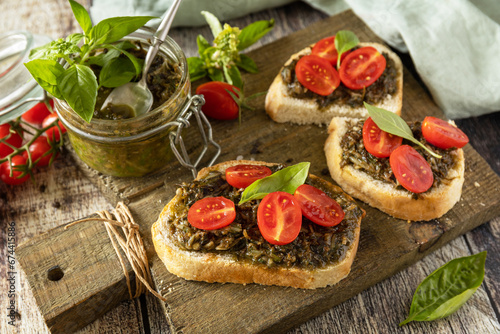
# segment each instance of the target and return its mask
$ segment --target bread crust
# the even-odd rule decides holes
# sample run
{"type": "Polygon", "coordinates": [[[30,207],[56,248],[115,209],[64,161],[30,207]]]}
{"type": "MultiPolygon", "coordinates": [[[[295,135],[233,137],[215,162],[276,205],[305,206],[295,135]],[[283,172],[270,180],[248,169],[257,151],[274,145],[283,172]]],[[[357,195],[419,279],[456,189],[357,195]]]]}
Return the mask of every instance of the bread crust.
{"type": "Polygon", "coordinates": [[[414,221],[424,221],[439,218],[451,209],[460,199],[462,187],[464,180],[464,157],[462,149],[456,150],[457,162],[456,166],[448,171],[447,178],[451,181],[447,184],[442,183],[437,187],[420,195],[418,199],[413,199],[410,192],[396,188],[392,185],[374,178],[362,171],[354,168],[351,164],[340,168],[342,153],[340,144],[343,136],[347,130],[346,124],[349,118],[333,118],[328,128],[329,134],[324,147],[328,166],[332,178],[350,195],[396,218],[414,221]]]}
{"type": "MultiPolygon", "coordinates": [[[[173,209],[179,200],[179,192],[164,208],[158,219],[152,226],[152,238],[156,252],[167,268],[171,273],[188,280],[225,283],[236,283],[243,284],[254,283],[266,285],[276,285],[307,289],[313,289],[335,284],[348,275],[358,247],[361,217],[355,228],[354,239],[343,260],[333,265],[312,270],[280,267],[270,268],[264,265],[257,265],[242,261],[238,261],[227,255],[216,253],[197,253],[181,249],[173,243],[168,232],[167,224],[173,213],[173,209]]],[[[202,169],[196,179],[201,179],[213,170],[222,171],[231,166],[239,164],[269,165],[276,165],[270,163],[255,161],[229,161],[214,166],[202,169]]],[[[316,177],[310,174],[311,179],[316,177]]]]}
{"type": "MultiPolygon", "coordinates": [[[[354,108],[347,105],[340,105],[332,104],[325,108],[319,109],[316,102],[312,99],[301,99],[288,96],[286,84],[282,81],[281,68],[278,74],[273,81],[266,96],[265,103],[265,110],[272,119],[277,122],[290,122],[298,124],[307,124],[328,125],[333,117],[368,118],[367,110],[362,106],[354,108]]],[[[377,43],[360,43],[359,46],[371,46],[375,48],[380,52],[386,52],[390,58],[394,60],[398,74],[397,77],[397,90],[395,94],[389,95],[382,101],[374,105],[376,106],[391,111],[399,115],[401,114],[403,92],[403,67],[401,61],[397,55],[384,45],[377,43]]],[[[310,54],[313,44],[291,56],[285,64],[287,65],[300,56],[310,54]]]]}

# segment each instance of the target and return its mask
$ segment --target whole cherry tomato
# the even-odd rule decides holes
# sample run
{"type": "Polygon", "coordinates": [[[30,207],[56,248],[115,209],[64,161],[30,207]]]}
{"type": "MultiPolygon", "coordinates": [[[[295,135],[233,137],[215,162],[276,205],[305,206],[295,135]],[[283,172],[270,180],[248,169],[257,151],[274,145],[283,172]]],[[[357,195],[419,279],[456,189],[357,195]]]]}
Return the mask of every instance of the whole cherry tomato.
{"type": "MultiPolygon", "coordinates": [[[[53,126],[45,131],[46,136],[50,139],[49,140],[58,142],[61,138],[61,134],[57,126],[53,126]]],[[[52,113],[44,119],[42,125],[43,128],[47,127],[58,119],[58,115],[56,113],[52,113]]],[[[62,133],[63,134],[67,131],[61,121],[58,122],[58,123],[62,133]]]]}
{"type": "Polygon", "coordinates": [[[403,138],[386,132],[380,129],[370,116],[365,122],[363,128],[363,142],[366,150],[371,154],[377,157],[382,158],[389,157],[394,150],[402,144],[403,138]]]}
{"type": "MultiPolygon", "coordinates": [[[[9,123],[4,124],[0,125],[0,139],[9,138],[5,140],[5,142],[17,148],[22,146],[23,139],[16,130],[14,131],[9,123]]],[[[0,159],[4,158],[8,155],[14,151],[12,148],[3,142],[0,142],[0,159]]]]}
{"type": "Polygon", "coordinates": [[[427,142],[439,148],[444,149],[448,149],[454,147],[461,148],[467,144],[469,140],[466,134],[462,131],[456,127],[449,123],[443,120],[439,119],[435,117],[427,116],[424,120],[422,124],[422,133],[427,142]]]}
{"type": "Polygon", "coordinates": [[[294,196],[299,202],[303,215],[316,224],[328,227],[337,225],[344,219],[345,214],[340,205],[321,190],[313,186],[307,184],[303,184],[296,189],[294,196]]]}
{"type": "Polygon", "coordinates": [[[298,81],[306,88],[317,94],[324,96],[330,95],[340,84],[340,79],[338,74],[334,67],[326,60],[316,55],[307,55],[300,58],[295,67],[295,70],[298,81]]]}
{"type": "MultiPolygon", "coordinates": [[[[36,125],[42,125],[44,119],[51,114],[51,112],[47,107],[44,102],[40,102],[27,111],[22,115],[22,119],[29,123],[36,125]]],[[[54,104],[53,100],[51,99],[49,103],[53,109],[54,104]]]]}
{"type": "Polygon", "coordinates": [[[204,96],[205,102],[201,109],[204,114],[212,118],[220,120],[230,120],[238,118],[240,109],[240,106],[226,90],[233,92],[238,98],[240,90],[236,87],[224,82],[213,81],[205,83],[197,87],[196,94],[204,96]]]}
{"type": "Polygon", "coordinates": [[[284,245],[290,243],[297,238],[301,228],[302,220],[302,215],[300,206],[294,196],[285,192],[273,192],[266,195],[260,202],[257,212],[257,220],[259,229],[265,240],[274,245],[284,245]]]}
{"type": "Polygon", "coordinates": [[[238,165],[227,168],[225,173],[227,182],[234,187],[239,188],[246,188],[255,181],[263,178],[272,174],[272,171],[268,167],[260,165],[238,165]]]}
{"type": "MultiPolygon", "coordinates": [[[[8,161],[4,161],[0,166],[0,179],[7,184],[12,185],[17,185],[23,183],[29,179],[30,175],[28,174],[20,178],[18,177],[22,175],[22,172],[14,169],[10,177],[11,167],[8,161]]],[[[19,155],[12,156],[12,166],[18,166],[26,164],[26,160],[23,156],[19,155]]]]}
{"type": "MultiPolygon", "coordinates": [[[[335,46],[335,36],[330,36],[319,41],[312,47],[311,53],[325,59],[332,64],[332,66],[336,67],[337,63],[338,54],[337,50],[335,46]]],[[[342,62],[349,52],[344,52],[341,57],[342,62]]]]}
{"type": "MultiPolygon", "coordinates": [[[[48,138],[43,136],[39,136],[41,137],[36,138],[34,142],[29,146],[29,150],[31,155],[32,161],[35,162],[37,166],[45,166],[49,165],[51,158],[55,153],[50,153],[44,156],[48,152],[52,149],[51,145],[48,138]]],[[[23,151],[23,157],[28,161],[28,155],[27,151],[23,151]]],[[[57,157],[58,152],[56,152],[57,157]]]]}
{"type": "Polygon", "coordinates": [[[349,53],[342,62],[339,71],[340,79],[345,86],[351,89],[356,90],[369,86],[377,80],[383,73],[386,67],[386,58],[373,47],[363,47],[349,53]]]}
{"type": "Polygon", "coordinates": [[[189,223],[193,226],[200,229],[209,230],[218,229],[226,226],[232,223],[236,217],[235,204],[230,200],[223,197],[208,197],[197,201],[189,208],[187,218],[189,223]]]}
{"type": "Polygon", "coordinates": [[[396,178],[404,188],[414,193],[421,193],[427,191],[432,185],[434,180],[432,171],[429,164],[427,162],[414,148],[408,145],[402,145],[395,149],[390,156],[390,166],[396,178]]]}

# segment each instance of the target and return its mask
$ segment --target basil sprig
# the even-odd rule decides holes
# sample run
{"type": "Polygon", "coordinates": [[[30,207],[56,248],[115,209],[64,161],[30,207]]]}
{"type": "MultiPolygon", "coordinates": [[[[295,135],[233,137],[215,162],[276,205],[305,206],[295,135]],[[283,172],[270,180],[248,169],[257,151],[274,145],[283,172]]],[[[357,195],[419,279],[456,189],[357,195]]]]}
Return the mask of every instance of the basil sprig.
{"type": "Polygon", "coordinates": [[[367,110],[369,115],[381,130],[408,140],[420,146],[430,153],[433,156],[440,159],[442,156],[434,152],[426,146],[419,141],[415,139],[411,130],[407,123],[401,117],[394,113],[384,109],[376,107],[364,102],[364,106],[365,106],[367,110]]]}
{"type": "Polygon", "coordinates": [[[482,283],[485,271],[484,269],[486,257],[486,251],[477,254],[452,260],[432,273],[426,278],[422,282],[418,287],[413,298],[408,318],[399,324],[401,326],[412,321],[430,321],[446,317],[459,309],[476,291],[482,283]]]}
{"type": "Polygon", "coordinates": [[[277,191],[281,191],[293,194],[298,187],[304,183],[309,173],[310,162],[302,162],[295,165],[287,167],[281,170],[276,172],[271,175],[256,181],[246,188],[242,194],[239,205],[251,200],[264,198],[268,194],[277,191]]]}
{"type": "Polygon", "coordinates": [[[211,45],[202,35],[197,36],[197,41],[199,57],[191,57],[187,59],[190,77],[192,82],[207,76],[214,81],[224,81],[241,89],[243,88],[243,82],[241,76],[240,69],[252,73],[257,73],[258,69],[255,63],[251,58],[244,54],[240,54],[241,51],[252,45],[269,32],[274,26],[274,20],[267,21],[265,20],[255,22],[240,30],[238,27],[232,27],[227,24],[222,25],[215,15],[205,11],[200,12],[205,18],[211,29],[214,39],[211,45]]]}
{"type": "Polygon", "coordinates": [[[346,52],[353,48],[359,44],[359,40],[353,32],[345,30],[341,30],[336,33],[334,42],[338,54],[337,63],[337,69],[341,68],[340,67],[341,55],[346,52]]]}
{"type": "Polygon", "coordinates": [[[89,15],[83,6],[73,0],[69,0],[73,13],[83,32],[70,35],[64,39],[59,39],[32,50],[30,54],[31,61],[24,64],[36,81],[49,93],[56,98],[65,100],[74,111],[86,121],[90,122],[93,115],[99,87],[118,87],[138,77],[142,70],[142,61],[126,51],[134,46],[127,42],[111,44],[130,34],[155,17],[149,16],[123,17],[108,18],[93,26],[89,15]],[[94,64],[102,67],[98,81],[94,73],[89,67],[94,64]],[[96,54],[97,50],[107,48],[107,53],[96,54]],[[61,60],[66,62],[66,66],[61,65],[61,60]],[[123,54],[125,58],[118,58],[123,54]]]}

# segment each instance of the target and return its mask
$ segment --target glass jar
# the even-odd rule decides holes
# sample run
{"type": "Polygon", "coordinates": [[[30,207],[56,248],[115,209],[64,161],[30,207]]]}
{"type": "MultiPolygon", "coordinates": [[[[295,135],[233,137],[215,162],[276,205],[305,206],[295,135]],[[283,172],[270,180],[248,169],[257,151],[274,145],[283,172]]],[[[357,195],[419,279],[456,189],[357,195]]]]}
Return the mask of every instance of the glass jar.
{"type": "MultiPolygon", "coordinates": [[[[55,109],[67,130],[71,144],[78,156],[88,165],[103,174],[120,177],[139,177],[163,168],[178,153],[172,143],[174,138],[179,134],[181,128],[187,125],[185,119],[187,114],[191,115],[193,111],[198,113],[201,105],[193,105],[190,93],[190,83],[185,55],[177,44],[168,36],[160,46],[158,54],[181,67],[182,75],[180,82],[175,92],[168,100],[158,107],[140,116],[121,120],[93,119],[88,123],[75,113],[65,101],[55,99],[55,109]]],[[[139,41],[145,49],[150,46],[151,32],[146,29],[141,29],[124,38],[131,41],[139,41]]]]}

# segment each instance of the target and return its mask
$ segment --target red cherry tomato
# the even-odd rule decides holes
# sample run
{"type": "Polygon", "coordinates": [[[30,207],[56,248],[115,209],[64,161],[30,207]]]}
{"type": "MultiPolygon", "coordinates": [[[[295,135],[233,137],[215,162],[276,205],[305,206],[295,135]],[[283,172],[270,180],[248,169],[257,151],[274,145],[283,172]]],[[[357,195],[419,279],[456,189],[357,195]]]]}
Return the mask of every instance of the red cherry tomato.
{"type": "MultiPolygon", "coordinates": [[[[0,179],[7,184],[12,185],[17,185],[23,183],[30,178],[29,173],[19,179],[19,177],[22,173],[21,171],[17,171],[14,169],[10,177],[11,167],[8,161],[4,161],[0,166],[0,179]]],[[[23,156],[19,155],[12,156],[12,166],[26,165],[26,160],[23,156]]]]}
{"type": "MultiPolygon", "coordinates": [[[[61,138],[61,134],[57,126],[53,126],[45,131],[46,136],[50,139],[49,140],[58,142],[61,138]]],[[[42,126],[44,128],[48,126],[53,123],[57,118],[58,120],[58,115],[55,113],[51,113],[50,115],[46,117],[43,121],[42,126]]],[[[58,123],[61,129],[62,134],[66,133],[66,129],[60,120],[58,123]]]]}
{"type": "Polygon", "coordinates": [[[390,156],[390,166],[396,178],[404,188],[414,193],[421,193],[427,191],[432,185],[434,180],[432,171],[429,164],[427,162],[414,148],[408,145],[402,145],[395,149],[390,156]]]}
{"type": "Polygon", "coordinates": [[[302,220],[302,215],[300,206],[296,200],[291,194],[284,192],[273,192],[265,196],[260,203],[257,212],[257,220],[259,229],[265,240],[274,245],[284,245],[290,243],[297,238],[301,228],[302,220]]]}
{"type": "Polygon", "coordinates": [[[295,70],[298,81],[306,88],[322,96],[326,96],[332,93],[340,84],[340,79],[338,74],[334,67],[326,60],[316,55],[306,55],[299,59],[295,67],[295,70]]]}
{"type": "MultiPolygon", "coordinates": [[[[48,138],[43,136],[39,136],[41,137],[36,138],[34,142],[29,146],[29,150],[31,155],[32,161],[35,162],[37,166],[46,166],[49,164],[50,160],[54,153],[50,153],[44,156],[44,154],[52,149],[51,145],[48,138]]],[[[23,157],[28,161],[28,155],[27,151],[23,151],[23,157]]],[[[56,156],[58,154],[56,151],[56,156]]]]}
{"type": "Polygon", "coordinates": [[[448,149],[454,147],[461,148],[467,144],[469,140],[466,134],[458,128],[443,120],[439,119],[435,117],[427,116],[424,120],[422,124],[422,133],[427,142],[439,148],[444,149],[448,149]]]}
{"type": "MultiPolygon", "coordinates": [[[[36,125],[42,125],[43,121],[47,116],[51,114],[51,112],[47,107],[44,102],[40,102],[27,111],[22,115],[22,119],[29,123],[36,125]]],[[[53,100],[51,99],[49,103],[53,109],[54,104],[53,100]]]]}
{"type": "Polygon", "coordinates": [[[246,188],[255,181],[263,178],[272,174],[272,171],[268,167],[259,165],[238,165],[227,168],[225,173],[227,182],[234,187],[239,188],[246,188]]]}
{"type": "Polygon", "coordinates": [[[363,128],[363,140],[365,148],[368,152],[376,157],[382,158],[389,157],[394,150],[402,144],[403,138],[398,136],[393,135],[384,131],[380,129],[370,116],[365,122],[363,128]]]}
{"type": "Polygon", "coordinates": [[[298,201],[304,216],[313,222],[319,225],[328,227],[337,225],[344,219],[345,214],[340,205],[321,190],[310,185],[304,184],[296,189],[294,196],[298,201]]]}
{"type": "MultiPolygon", "coordinates": [[[[328,61],[332,66],[336,67],[337,63],[338,54],[337,50],[335,46],[335,36],[331,36],[318,41],[313,47],[311,53],[320,57],[328,61]]],[[[347,56],[348,52],[344,52],[341,57],[341,62],[347,56]]]]}
{"type": "Polygon", "coordinates": [[[232,223],[236,216],[235,206],[232,201],[223,197],[207,197],[195,202],[188,211],[188,222],[195,227],[200,229],[209,230],[218,229],[226,226],[232,223]]]}
{"type": "Polygon", "coordinates": [[[21,147],[23,139],[17,132],[11,132],[11,126],[8,122],[4,124],[0,125],[0,139],[5,139],[3,138],[9,137],[4,142],[0,142],[0,159],[4,158],[8,155],[14,151],[11,147],[4,143],[8,143],[13,146],[17,148],[21,147]]]}
{"type": "Polygon", "coordinates": [[[341,64],[339,71],[340,79],[345,86],[351,89],[356,90],[369,86],[377,80],[383,73],[386,67],[386,58],[373,47],[363,47],[348,54],[341,64]]]}
{"type": "Polygon", "coordinates": [[[233,92],[237,97],[239,94],[239,89],[236,87],[224,82],[213,81],[200,85],[196,90],[196,94],[204,96],[205,103],[202,107],[202,111],[209,117],[220,120],[230,120],[238,118],[239,112],[239,105],[226,90],[233,92]]]}

